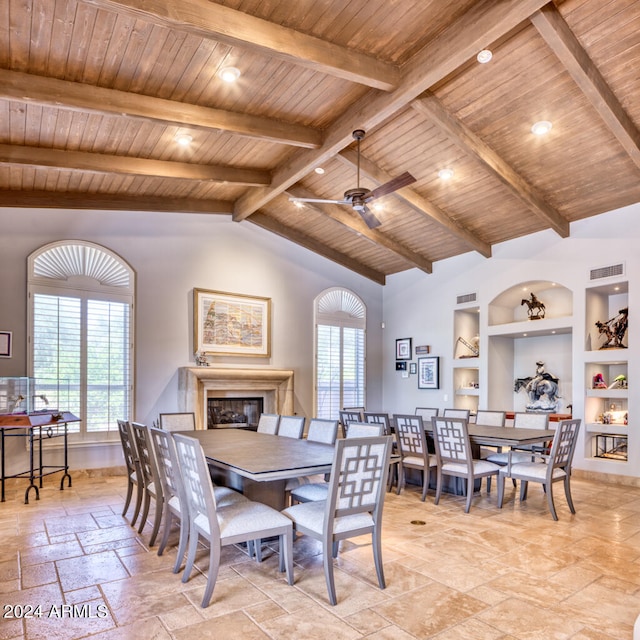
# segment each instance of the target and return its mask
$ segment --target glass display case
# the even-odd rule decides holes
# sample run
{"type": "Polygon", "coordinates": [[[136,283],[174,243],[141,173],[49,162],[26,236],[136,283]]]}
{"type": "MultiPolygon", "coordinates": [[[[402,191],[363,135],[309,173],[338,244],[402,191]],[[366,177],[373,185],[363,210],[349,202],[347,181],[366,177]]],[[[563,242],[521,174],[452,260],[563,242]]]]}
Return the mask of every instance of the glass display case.
{"type": "Polygon", "coordinates": [[[55,412],[61,409],[68,409],[70,405],[70,395],[69,384],[56,380],[43,380],[32,377],[22,376],[24,377],[0,377],[0,415],[15,414],[30,414],[42,412],[55,412]]]}

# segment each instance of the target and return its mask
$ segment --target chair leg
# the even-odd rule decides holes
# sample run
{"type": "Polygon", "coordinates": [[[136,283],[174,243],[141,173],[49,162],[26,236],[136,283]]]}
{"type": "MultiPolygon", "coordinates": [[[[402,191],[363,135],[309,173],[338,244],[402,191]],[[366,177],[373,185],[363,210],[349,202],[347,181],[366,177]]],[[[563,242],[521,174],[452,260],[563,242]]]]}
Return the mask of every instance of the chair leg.
{"type": "Polygon", "coordinates": [[[185,583],[189,580],[190,574],[193,568],[197,553],[198,539],[198,534],[195,529],[189,535],[187,558],[182,578],[182,582],[185,583]]]}
{"type": "Polygon", "coordinates": [[[125,499],[125,503],[123,508],[122,515],[124,517],[129,507],[133,493],[133,483],[129,480],[127,487],[127,494],[125,499]]]}
{"type": "Polygon", "coordinates": [[[520,496],[520,500],[521,502],[526,500],[527,496],[528,485],[528,481],[524,480],[521,480],[520,496]]]}
{"type": "Polygon", "coordinates": [[[428,467],[422,471],[423,488],[422,490],[421,501],[423,502],[425,501],[429,485],[430,479],[430,471],[428,467]]]}
{"type": "Polygon", "coordinates": [[[336,545],[330,541],[328,541],[323,552],[323,559],[324,571],[328,594],[330,605],[337,605],[337,599],[336,595],[333,565],[333,553],[329,551],[329,544],[332,548],[336,545]]]}
{"type": "Polygon", "coordinates": [[[382,590],[386,588],[386,584],[382,559],[381,538],[379,530],[375,528],[372,534],[372,543],[374,558],[374,562],[378,579],[379,586],[382,590]]]}
{"type": "Polygon", "coordinates": [[[131,521],[131,526],[134,526],[140,512],[142,504],[142,497],[143,491],[140,485],[136,483],[136,488],[137,492],[136,497],[136,503],[133,515],[131,521]]]}
{"type": "Polygon", "coordinates": [[[160,557],[162,555],[167,544],[170,533],[171,528],[173,521],[173,515],[169,508],[168,501],[163,501],[162,521],[164,522],[163,530],[158,549],[157,553],[160,557]]]}
{"type": "Polygon", "coordinates": [[[475,479],[471,478],[466,480],[466,498],[465,513],[469,513],[471,505],[473,494],[474,480],[475,479]]]}
{"type": "Polygon", "coordinates": [[[401,491],[404,486],[405,482],[405,475],[404,468],[401,461],[398,464],[398,476],[397,491],[397,495],[400,495],[401,491]]]}
{"type": "Polygon", "coordinates": [[[552,487],[552,483],[550,483],[548,487],[544,487],[546,488],[545,494],[546,493],[549,509],[554,520],[557,521],[558,519],[556,512],[554,503],[552,487]]]}
{"type": "Polygon", "coordinates": [[[439,469],[438,467],[437,472],[436,488],[435,503],[436,505],[439,504],[442,488],[442,475],[440,467],[439,469]]]}
{"type": "Polygon", "coordinates": [[[161,520],[162,522],[163,507],[164,506],[160,503],[164,501],[161,497],[157,496],[155,498],[155,511],[154,522],[150,540],[149,542],[149,546],[153,546],[160,528],[161,520]]]}
{"type": "Polygon", "coordinates": [[[292,530],[284,534],[280,535],[279,550],[280,550],[279,569],[282,572],[286,571],[288,585],[294,585],[293,566],[293,530],[292,530]]]}
{"type": "Polygon", "coordinates": [[[138,533],[142,533],[145,525],[149,510],[150,504],[150,496],[149,494],[145,489],[144,494],[144,500],[140,526],[138,529],[138,533]]]}
{"type": "Polygon", "coordinates": [[[572,514],[576,513],[572,499],[570,487],[570,477],[568,473],[564,480],[564,485],[565,493],[568,505],[572,514]]]}
{"type": "Polygon", "coordinates": [[[489,494],[491,490],[491,484],[492,480],[491,476],[487,476],[486,478],[487,490],[487,494],[489,494]]]}
{"type": "Polygon", "coordinates": [[[202,608],[206,608],[210,602],[216,582],[220,564],[220,544],[215,544],[210,542],[210,558],[208,571],[207,582],[202,602],[201,604],[202,608]]]}
{"type": "Polygon", "coordinates": [[[497,506],[501,509],[503,505],[504,494],[505,484],[505,478],[502,474],[498,474],[497,479],[498,494],[497,497],[497,506]]]}
{"type": "MultiPolygon", "coordinates": [[[[262,541],[263,540],[259,539],[253,541],[253,552],[255,553],[255,557],[257,562],[260,563],[262,562],[262,541]]],[[[250,550],[250,554],[251,556],[251,552],[250,550]]]]}
{"type": "Polygon", "coordinates": [[[181,519],[179,525],[180,523],[180,529],[179,544],[178,546],[176,562],[173,569],[173,573],[178,573],[182,564],[187,547],[188,541],[188,521],[184,519],[181,519]]]}

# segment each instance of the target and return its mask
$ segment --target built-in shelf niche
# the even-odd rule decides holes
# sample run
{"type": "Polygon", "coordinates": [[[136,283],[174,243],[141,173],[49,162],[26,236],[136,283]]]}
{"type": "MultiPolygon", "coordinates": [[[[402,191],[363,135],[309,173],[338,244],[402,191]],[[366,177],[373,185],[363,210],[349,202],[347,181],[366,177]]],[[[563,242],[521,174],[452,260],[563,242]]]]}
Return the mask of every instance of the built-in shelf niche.
{"type": "MultiPolygon", "coordinates": [[[[587,289],[585,296],[586,309],[585,314],[585,343],[585,351],[606,351],[607,353],[624,352],[626,349],[601,349],[606,343],[606,335],[600,332],[596,324],[597,322],[604,323],[618,316],[621,310],[628,308],[628,282],[621,281],[587,289]]],[[[628,335],[625,334],[621,344],[628,348],[628,335]]]]}

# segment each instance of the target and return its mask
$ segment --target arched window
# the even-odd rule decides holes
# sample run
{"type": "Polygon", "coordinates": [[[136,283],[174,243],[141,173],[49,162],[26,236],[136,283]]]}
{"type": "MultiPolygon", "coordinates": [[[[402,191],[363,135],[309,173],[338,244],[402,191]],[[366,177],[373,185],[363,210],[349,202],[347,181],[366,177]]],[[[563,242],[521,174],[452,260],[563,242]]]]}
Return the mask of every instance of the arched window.
{"type": "Polygon", "coordinates": [[[317,418],[338,419],[338,412],[344,407],[363,407],[365,402],[365,367],[366,309],[360,298],[350,291],[342,288],[332,288],[319,295],[315,301],[315,386],[316,414],[317,418]]]}
{"type": "Polygon", "coordinates": [[[61,241],[44,246],[29,256],[28,269],[29,375],[35,377],[39,397],[45,398],[49,407],[73,412],[83,420],[79,425],[69,425],[72,440],[107,440],[117,437],[117,419],[130,419],[133,394],[133,309],[135,282],[134,272],[124,260],[105,248],[85,241],[61,241]]]}

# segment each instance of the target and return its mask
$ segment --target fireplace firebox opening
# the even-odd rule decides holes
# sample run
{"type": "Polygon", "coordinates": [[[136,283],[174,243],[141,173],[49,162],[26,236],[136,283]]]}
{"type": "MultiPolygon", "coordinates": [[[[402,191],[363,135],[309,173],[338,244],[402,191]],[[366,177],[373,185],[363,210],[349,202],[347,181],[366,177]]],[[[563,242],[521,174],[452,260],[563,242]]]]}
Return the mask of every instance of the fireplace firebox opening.
{"type": "Polygon", "coordinates": [[[208,429],[219,428],[232,428],[257,429],[258,421],[260,416],[264,410],[264,401],[263,397],[255,397],[221,398],[209,397],[207,400],[207,414],[208,418],[207,425],[208,429]]]}

